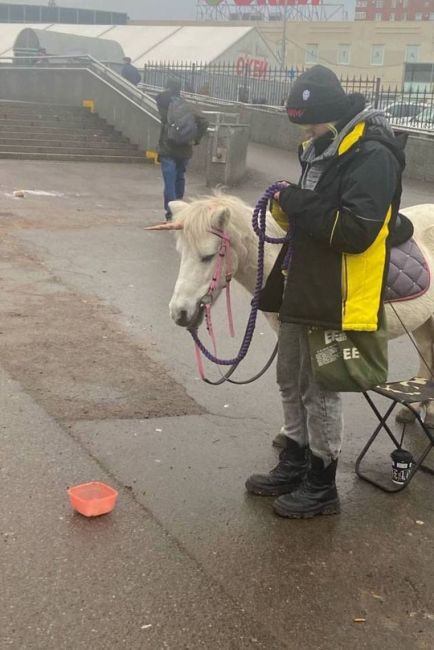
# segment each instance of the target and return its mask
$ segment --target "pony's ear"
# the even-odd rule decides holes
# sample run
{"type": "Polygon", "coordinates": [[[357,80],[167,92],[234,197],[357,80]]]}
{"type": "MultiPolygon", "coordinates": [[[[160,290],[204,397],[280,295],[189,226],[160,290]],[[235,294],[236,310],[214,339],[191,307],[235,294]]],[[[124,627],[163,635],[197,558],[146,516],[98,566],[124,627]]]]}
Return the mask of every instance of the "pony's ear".
{"type": "Polygon", "coordinates": [[[169,206],[170,210],[173,216],[174,216],[179,212],[188,206],[188,203],[185,202],[180,200],[170,201],[169,206]]]}
{"type": "Polygon", "coordinates": [[[212,218],[212,223],[213,227],[223,231],[227,226],[229,222],[230,218],[230,212],[229,208],[224,208],[216,211],[212,218]]]}

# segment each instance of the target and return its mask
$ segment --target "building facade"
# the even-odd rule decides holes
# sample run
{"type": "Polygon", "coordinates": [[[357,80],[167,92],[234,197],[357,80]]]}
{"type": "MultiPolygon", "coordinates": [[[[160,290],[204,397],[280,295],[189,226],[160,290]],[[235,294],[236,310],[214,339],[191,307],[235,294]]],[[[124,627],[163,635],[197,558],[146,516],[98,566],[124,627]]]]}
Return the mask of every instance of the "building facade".
{"type": "MultiPolygon", "coordinates": [[[[433,24],[427,21],[403,22],[383,22],[357,21],[352,22],[302,23],[288,23],[286,31],[286,68],[303,68],[319,63],[331,68],[340,76],[380,78],[382,85],[394,87],[401,87],[405,80],[405,69],[408,64],[422,64],[433,71],[427,82],[434,82],[434,53],[433,24]]],[[[278,49],[282,47],[283,32],[282,25],[262,24],[257,27],[271,45],[278,49]]]]}
{"type": "Polygon", "coordinates": [[[404,21],[434,21],[434,0],[356,0],[355,17],[355,21],[376,21],[380,22],[385,21],[397,22],[404,21]]]}

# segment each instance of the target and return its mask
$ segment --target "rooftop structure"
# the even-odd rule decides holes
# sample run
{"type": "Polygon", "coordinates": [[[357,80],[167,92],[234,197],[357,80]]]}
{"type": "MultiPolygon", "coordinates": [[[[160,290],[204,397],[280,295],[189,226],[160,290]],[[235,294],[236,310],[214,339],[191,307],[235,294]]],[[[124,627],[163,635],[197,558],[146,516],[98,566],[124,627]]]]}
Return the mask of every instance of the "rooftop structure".
{"type": "Polygon", "coordinates": [[[348,16],[343,3],[324,2],[323,0],[197,0],[197,17],[199,21],[253,21],[257,22],[264,21],[316,21],[341,20],[347,20],[348,16]]]}
{"type": "Polygon", "coordinates": [[[47,5],[14,4],[0,3],[0,23],[56,23],[90,25],[121,25],[128,23],[128,15],[125,13],[87,9],[63,7],[57,6],[55,2],[51,2],[47,5]]]}

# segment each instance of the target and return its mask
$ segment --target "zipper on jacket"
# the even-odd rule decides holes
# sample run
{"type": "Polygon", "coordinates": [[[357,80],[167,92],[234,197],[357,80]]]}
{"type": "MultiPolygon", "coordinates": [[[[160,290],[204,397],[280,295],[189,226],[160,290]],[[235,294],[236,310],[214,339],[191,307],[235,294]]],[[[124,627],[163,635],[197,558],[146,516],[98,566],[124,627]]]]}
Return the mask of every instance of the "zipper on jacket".
{"type": "Polygon", "coordinates": [[[306,162],[303,170],[302,175],[300,179],[299,186],[300,188],[305,189],[304,184],[305,178],[306,180],[307,175],[310,170],[312,166],[312,163],[308,162],[306,162]]]}
{"type": "Polygon", "coordinates": [[[338,211],[337,209],[335,220],[333,225],[329,243],[331,247],[332,243],[334,234],[337,223],[339,219],[340,213],[339,209],[338,211]]]}
{"type": "Polygon", "coordinates": [[[348,279],[347,262],[347,258],[346,254],[343,254],[342,261],[342,283],[341,281],[342,287],[342,326],[343,324],[344,318],[346,310],[346,306],[348,293],[348,279]]]}

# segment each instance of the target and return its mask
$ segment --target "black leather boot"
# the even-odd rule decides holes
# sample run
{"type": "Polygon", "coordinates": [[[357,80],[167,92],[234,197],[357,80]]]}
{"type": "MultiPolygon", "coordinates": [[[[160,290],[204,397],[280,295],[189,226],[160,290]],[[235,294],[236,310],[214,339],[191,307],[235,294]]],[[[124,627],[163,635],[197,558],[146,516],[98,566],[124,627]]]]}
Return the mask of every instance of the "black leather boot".
{"type": "Polygon", "coordinates": [[[289,493],[300,485],[308,469],[308,447],[301,447],[294,441],[288,438],[288,444],[279,454],[279,464],[267,474],[254,474],[247,479],[246,483],[246,487],[249,492],[256,495],[267,496],[276,496],[289,493]]]}
{"type": "Polygon", "coordinates": [[[282,433],[278,433],[275,437],[272,442],[272,445],[277,448],[283,449],[287,447],[289,439],[286,435],[282,433]]]}
{"type": "Polygon", "coordinates": [[[309,518],[318,515],[338,514],[340,511],[340,505],[336,487],[335,480],[337,465],[337,460],[332,461],[327,467],[324,467],[324,463],[322,459],[310,453],[310,466],[304,481],[297,489],[288,494],[281,496],[274,502],[273,506],[276,513],[282,517],[293,518],[309,518]]]}

